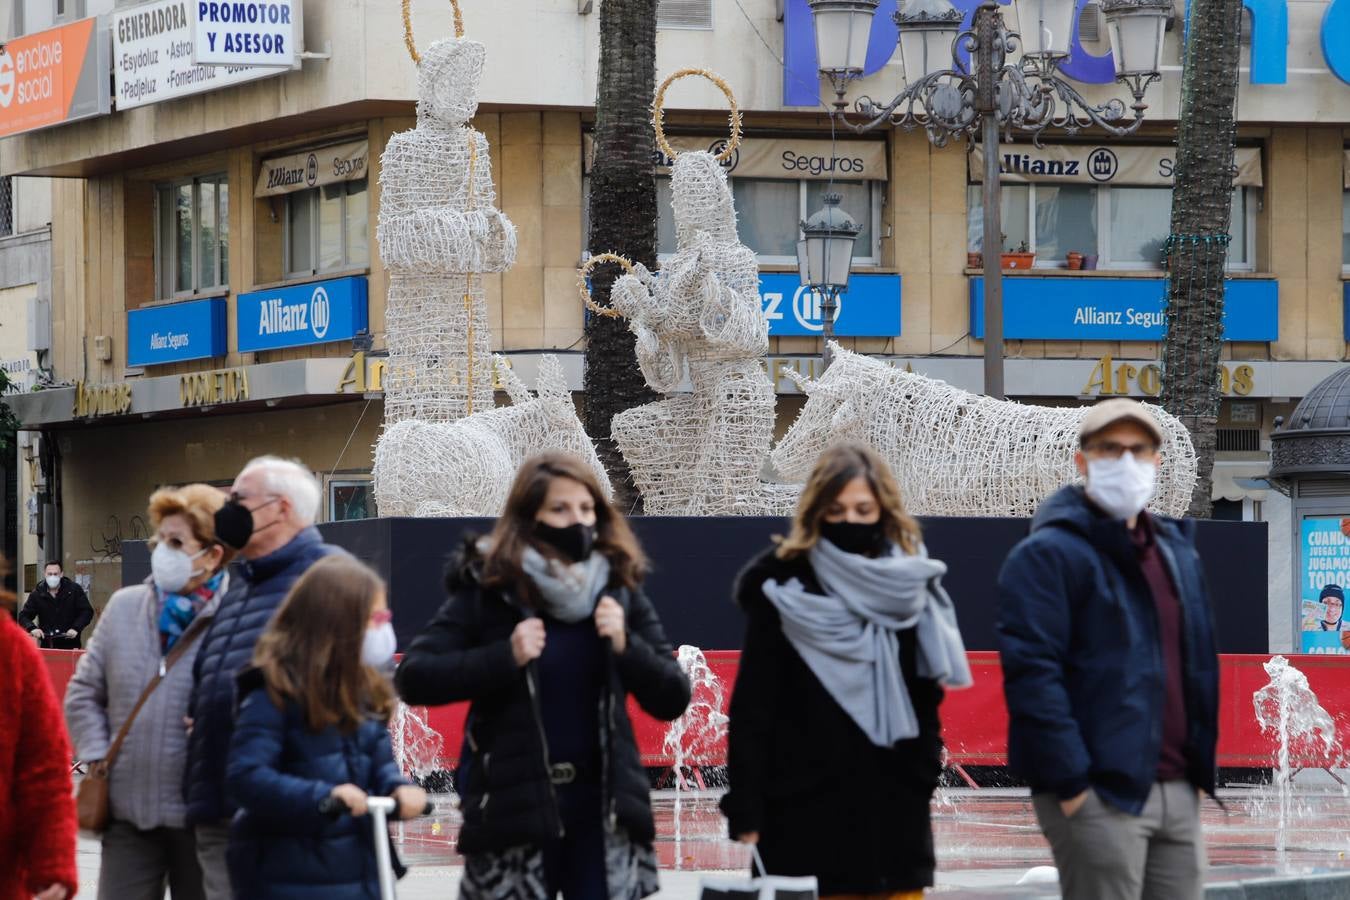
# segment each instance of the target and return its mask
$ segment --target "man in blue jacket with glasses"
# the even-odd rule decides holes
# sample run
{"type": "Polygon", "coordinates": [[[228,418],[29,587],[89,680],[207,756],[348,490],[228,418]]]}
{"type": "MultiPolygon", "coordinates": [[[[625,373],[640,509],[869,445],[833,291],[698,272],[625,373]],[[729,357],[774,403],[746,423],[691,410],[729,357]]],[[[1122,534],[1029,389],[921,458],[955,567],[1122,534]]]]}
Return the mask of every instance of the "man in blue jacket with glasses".
{"type": "Polygon", "coordinates": [[[1208,591],[1193,540],[1194,522],[1153,516],[1144,509],[1154,491],[1163,433],[1147,409],[1133,400],[1117,398],[1096,405],[1083,420],[1075,460],[1086,484],[1065,487],[1044,501],[1033,520],[1031,534],[1013,549],[1000,574],[999,647],[1010,719],[1009,764],[1031,786],[1036,814],[1058,866],[1063,897],[1069,900],[1198,900],[1203,895],[1204,850],[1199,817],[1200,793],[1215,791],[1218,669],[1208,591]]]}

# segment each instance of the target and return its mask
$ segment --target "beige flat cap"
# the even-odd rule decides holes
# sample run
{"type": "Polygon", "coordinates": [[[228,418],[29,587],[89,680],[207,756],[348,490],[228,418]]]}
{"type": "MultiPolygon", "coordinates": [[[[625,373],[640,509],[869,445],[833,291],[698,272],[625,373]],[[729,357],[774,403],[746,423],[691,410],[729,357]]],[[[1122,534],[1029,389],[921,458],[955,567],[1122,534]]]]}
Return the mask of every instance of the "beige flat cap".
{"type": "Polygon", "coordinates": [[[1164,442],[1164,436],[1156,420],[1144,405],[1132,399],[1121,397],[1104,400],[1092,407],[1080,424],[1079,435],[1080,444],[1084,443],[1089,437],[1121,421],[1133,421],[1145,429],[1154,439],[1159,446],[1164,442]]]}

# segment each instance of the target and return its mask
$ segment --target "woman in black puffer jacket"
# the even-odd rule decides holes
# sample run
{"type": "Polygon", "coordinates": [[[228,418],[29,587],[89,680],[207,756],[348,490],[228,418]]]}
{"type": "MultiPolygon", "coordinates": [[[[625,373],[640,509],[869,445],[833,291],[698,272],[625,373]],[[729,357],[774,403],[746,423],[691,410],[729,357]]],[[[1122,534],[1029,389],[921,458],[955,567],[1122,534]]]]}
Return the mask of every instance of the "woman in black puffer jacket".
{"type": "Polygon", "coordinates": [[[640,586],[645,560],[627,523],[609,504],[590,469],[570,455],[546,454],[527,461],[518,473],[503,513],[489,537],[466,545],[446,574],[449,599],[409,648],[395,676],[399,693],[409,704],[426,705],[471,701],[456,780],[464,819],[458,844],[466,860],[461,896],[565,897],[569,900],[636,900],[657,890],[649,786],[624,703],[630,692],[648,714],[667,721],[680,716],[688,704],[691,689],[640,586]]]}

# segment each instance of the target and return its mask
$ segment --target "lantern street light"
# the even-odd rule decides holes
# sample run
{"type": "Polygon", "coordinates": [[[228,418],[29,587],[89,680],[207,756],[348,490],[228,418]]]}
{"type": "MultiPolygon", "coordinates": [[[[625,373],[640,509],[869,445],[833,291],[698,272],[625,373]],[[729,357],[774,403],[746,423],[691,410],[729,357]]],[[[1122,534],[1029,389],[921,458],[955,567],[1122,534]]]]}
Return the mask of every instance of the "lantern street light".
{"type": "Polygon", "coordinates": [[[1173,0],[1102,0],[1118,79],[1134,97],[1130,110],[1120,98],[1094,107],[1057,72],[1069,57],[1076,0],[1012,0],[1023,33],[1009,31],[994,0],[987,0],[976,10],[971,30],[960,32],[963,13],[948,0],[906,0],[894,15],[906,89],[883,105],[863,95],[849,111],[845,96],[851,83],[863,76],[867,37],[878,0],[808,0],[815,22],[820,73],[829,79],[836,96],[830,115],[836,123],[858,134],[885,126],[922,127],[935,146],[978,132],[984,149],[983,206],[985,393],[996,398],[1004,396],[1003,365],[999,134],[1029,133],[1038,147],[1043,133],[1052,126],[1071,134],[1094,125],[1118,138],[1135,132],[1144,120],[1146,88],[1159,79],[1163,36],[1173,0]]]}
{"type": "Polygon", "coordinates": [[[854,245],[862,226],[855,222],[839,205],[843,196],[837,193],[826,193],[823,198],[824,207],[800,224],[803,238],[796,244],[800,279],[821,302],[823,350],[823,370],[830,365],[832,354],[830,348],[839,295],[847,291],[854,245]]]}

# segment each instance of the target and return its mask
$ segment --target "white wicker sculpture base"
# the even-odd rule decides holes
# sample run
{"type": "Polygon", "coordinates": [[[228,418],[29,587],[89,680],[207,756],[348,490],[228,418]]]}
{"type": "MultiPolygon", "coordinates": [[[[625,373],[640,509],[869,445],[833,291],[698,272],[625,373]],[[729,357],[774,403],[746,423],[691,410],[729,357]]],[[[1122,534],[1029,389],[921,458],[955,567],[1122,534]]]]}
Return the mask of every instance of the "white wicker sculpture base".
{"type": "Polygon", "coordinates": [[[416,128],[393,135],[381,159],[381,199],[377,235],[382,259],[391,274],[387,311],[387,343],[390,354],[386,395],[386,425],[412,418],[425,423],[450,421],[493,406],[489,331],[484,304],[482,273],[505,271],[513,264],[516,252],[516,229],[496,207],[488,145],[484,135],[466,126],[477,110],[477,89],[486,55],[482,44],[461,38],[434,42],[419,62],[418,121],[416,128]]]}
{"type": "MultiPolygon", "coordinates": [[[[914,514],[983,517],[997,516],[1026,517],[1033,515],[1041,500],[1063,485],[1079,478],[1072,458],[1078,446],[1078,426],[1090,407],[1052,408],[991,399],[954,388],[944,382],[909,373],[835,346],[832,365],[818,381],[798,380],[809,398],[792,427],[773,451],[772,460],[780,474],[795,481],[805,481],[823,450],[841,440],[862,440],[882,454],[895,471],[907,509],[914,514]]],[[[1152,510],[1170,516],[1184,515],[1197,477],[1197,458],[1189,434],[1180,421],[1157,406],[1149,406],[1166,438],[1152,510]]]]}
{"type": "Polygon", "coordinates": [[[648,513],[670,515],[749,515],[786,513],[795,501],[796,488],[763,483],[759,478],[772,441],[776,397],[762,362],[768,346],[768,330],[758,291],[758,270],[754,252],[737,241],[734,205],[723,168],[708,151],[681,153],[672,167],[672,200],[679,248],[655,279],[640,265],[616,282],[611,293],[613,308],[627,317],[636,338],[637,360],[650,387],[665,394],[677,390],[688,373],[693,392],[622,412],[612,421],[612,433],[631,470],[648,513]]]}
{"type": "Polygon", "coordinates": [[[513,401],[511,406],[492,408],[451,423],[406,420],[386,426],[375,448],[374,489],[381,516],[493,516],[500,515],[517,468],[529,456],[542,451],[566,451],[588,463],[608,496],[611,492],[607,475],[578,417],[557,357],[546,356],[541,359],[537,396],[533,396],[501,362],[498,370],[513,401]]]}

